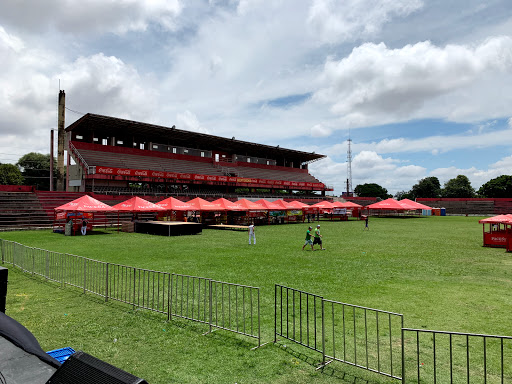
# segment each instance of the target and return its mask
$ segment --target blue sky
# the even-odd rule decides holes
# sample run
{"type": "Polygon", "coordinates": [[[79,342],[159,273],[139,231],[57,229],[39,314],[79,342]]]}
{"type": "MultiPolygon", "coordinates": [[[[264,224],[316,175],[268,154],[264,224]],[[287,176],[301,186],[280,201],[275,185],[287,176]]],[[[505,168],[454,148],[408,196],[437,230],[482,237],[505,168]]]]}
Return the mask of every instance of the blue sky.
{"type": "Polygon", "coordinates": [[[173,0],[93,0],[81,1],[47,0],[40,2],[25,0],[5,0],[0,15],[0,162],[16,162],[20,156],[30,151],[49,153],[49,131],[56,128],[59,84],[66,92],[66,126],[81,116],[78,112],[102,114],[250,141],[325,154],[328,158],[310,165],[310,172],[342,194],[347,176],[347,138],[352,138],[352,184],[379,183],[391,193],[409,189],[422,178],[436,175],[442,183],[460,174],[468,176],[475,188],[500,174],[511,174],[512,162],[512,8],[507,0],[345,0],[275,1],[255,0],[195,1],[173,0]]]}

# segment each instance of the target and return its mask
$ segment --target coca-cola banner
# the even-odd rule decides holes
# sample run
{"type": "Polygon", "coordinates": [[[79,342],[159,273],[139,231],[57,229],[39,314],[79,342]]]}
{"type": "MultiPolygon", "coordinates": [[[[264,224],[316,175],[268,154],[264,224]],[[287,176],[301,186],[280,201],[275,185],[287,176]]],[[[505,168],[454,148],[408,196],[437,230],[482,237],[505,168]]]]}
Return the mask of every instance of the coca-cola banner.
{"type": "Polygon", "coordinates": [[[180,173],[157,171],[145,170],[125,169],[112,167],[96,166],[96,174],[119,176],[148,177],[157,178],[177,179],[182,180],[192,180],[214,182],[225,182],[243,184],[249,184],[259,186],[288,186],[299,187],[324,188],[324,183],[311,183],[290,181],[278,180],[273,180],[250,178],[234,177],[211,175],[205,175],[185,173],[180,173]]]}

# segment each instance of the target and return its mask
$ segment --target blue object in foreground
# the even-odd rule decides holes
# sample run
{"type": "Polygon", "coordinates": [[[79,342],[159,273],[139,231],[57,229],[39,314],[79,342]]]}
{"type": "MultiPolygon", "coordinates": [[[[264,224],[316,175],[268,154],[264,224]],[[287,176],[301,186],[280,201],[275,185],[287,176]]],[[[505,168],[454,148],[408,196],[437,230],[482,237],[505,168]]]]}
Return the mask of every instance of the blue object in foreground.
{"type": "Polygon", "coordinates": [[[57,360],[62,364],[66,360],[73,354],[76,353],[74,349],[70,347],[66,347],[62,348],[53,350],[47,352],[47,354],[51,356],[57,360]]]}

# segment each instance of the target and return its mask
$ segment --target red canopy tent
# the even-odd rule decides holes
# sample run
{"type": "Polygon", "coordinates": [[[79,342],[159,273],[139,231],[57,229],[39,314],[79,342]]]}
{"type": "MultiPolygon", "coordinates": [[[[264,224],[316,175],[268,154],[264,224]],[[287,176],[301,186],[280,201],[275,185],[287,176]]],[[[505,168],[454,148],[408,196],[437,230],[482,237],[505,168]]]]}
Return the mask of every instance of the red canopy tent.
{"type": "Polygon", "coordinates": [[[496,247],[505,247],[507,251],[512,251],[512,215],[508,214],[506,215],[500,215],[480,220],[479,223],[483,225],[483,246],[496,247]],[[487,223],[489,225],[488,230],[485,229],[487,223]]]}
{"type": "Polygon", "coordinates": [[[413,201],[409,199],[403,199],[399,201],[401,203],[405,203],[410,206],[417,207],[414,209],[431,210],[432,210],[432,208],[426,205],[413,201]]]}
{"type": "Polygon", "coordinates": [[[351,211],[352,218],[353,217],[358,217],[360,216],[359,212],[362,207],[361,205],[349,201],[343,202],[342,202],[337,201],[332,203],[335,208],[344,208],[351,211]]]}
{"type": "Polygon", "coordinates": [[[282,210],[297,209],[294,207],[289,205],[291,204],[281,199],[279,199],[272,202],[272,203],[280,206],[282,210]]]}
{"type": "Polygon", "coordinates": [[[195,211],[219,211],[223,210],[221,206],[217,204],[210,202],[198,197],[194,198],[186,203],[192,206],[193,206],[195,211]]]}
{"type": "Polygon", "coordinates": [[[332,202],[326,201],[322,201],[318,203],[312,205],[311,208],[316,208],[324,210],[330,210],[334,208],[335,207],[332,202]]]}
{"type": "Polygon", "coordinates": [[[189,203],[183,202],[173,197],[169,197],[169,198],[163,200],[155,204],[169,211],[190,211],[194,210],[194,206],[193,208],[189,203]]]}
{"type": "Polygon", "coordinates": [[[255,211],[259,211],[266,210],[266,208],[261,205],[246,199],[240,199],[236,202],[245,208],[246,210],[255,211]]]}
{"type": "Polygon", "coordinates": [[[255,202],[256,203],[264,207],[265,210],[274,211],[280,211],[284,209],[279,205],[275,204],[264,199],[261,199],[255,202]]]}
{"type": "MultiPolygon", "coordinates": [[[[81,197],[58,207],[54,208],[54,227],[57,220],[65,219],[67,221],[68,217],[73,218],[73,231],[76,231],[78,226],[81,226],[81,221],[84,216],[80,217],[76,214],[79,212],[87,213],[110,212],[115,212],[116,209],[88,195],[85,195],[81,197]],[[76,213],[70,217],[69,212],[76,213]]],[[[92,230],[92,222],[87,224],[87,230],[92,230]]],[[[92,220],[94,220],[94,215],[91,215],[92,220]]]]}
{"type": "Polygon", "coordinates": [[[113,206],[113,208],[119,211],[126,212],[152,212],[165,211],[166,209],[160,206],[150,202],[137,196],[135,196],[125,201],[120,203],[113,206]]]}
{"type": "Polygon", "coordinates": [[[291,201],[293,202],[288,202],[289,206],[290,206],[296,209],[302,209],[311,207],[307,204],[297,201],[291,201]]]}
{"type": "Polygon", "coordinates": [[[233,202],[228,200],[224,198],[220,198],[214,201],[211,203],[219,205],[222,209],[222,210],[229,211],[244,211],[245,209],[244,207],[237,202],[233,202]]]}
{"type": "Polygon", "coordinates": [[[413,208],[407,207],[406,207],[395,199],[390,198],[367,206],[366,207],[367,209],[382,210],[389,210],[402,211],[411,209],[413,208]]]}
{"type": "Polygon", "coordinates": [[[166,209],[167,213],[167,219],[178,221],[178,220],[185,221],[185,216],[187,211],[193,211],[194,207],[173,197],[168,198],[163,200],[155,204],[166,209]]]}

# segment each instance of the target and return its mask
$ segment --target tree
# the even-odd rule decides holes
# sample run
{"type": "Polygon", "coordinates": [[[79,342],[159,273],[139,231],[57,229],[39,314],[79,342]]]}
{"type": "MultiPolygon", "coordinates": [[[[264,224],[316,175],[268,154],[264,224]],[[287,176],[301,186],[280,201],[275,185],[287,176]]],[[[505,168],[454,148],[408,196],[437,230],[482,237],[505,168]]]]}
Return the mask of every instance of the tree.
{"type": "Polygon", "coordinates": [[[440,197],[441,193],[441,188],[440,183],[437,177],[428,177],[420,180],[417,184],[412,187],[411,193],[414,198],[436,198],[440,197]]]}
{"type": "Polygon", "coordinates": [[[397,200],[408,199],[414,199],[414,197],[411,191],[397,191],[393,197],[393,198],[397,200]]]}
{"type": "Polygon", "coordinates": [[[364,184],[355,186],[354,192],[357,196],[362,197],[379,197],[383,199],[386,199],[390,197],[387,190],[381,186],[377,184],[373,183],[368,183],[364,184]]]}
{"type": "MultiPolygon", "coordinates": [[[[25,180],[25,185],[32,185],[36,186],[36,189],[43,190],[49,190],[50,182],[50,154],[42,154],[31,152],[21,157],[16,164],[20,169],[25,180]]],[[[56,161],[54,161],[54,180],[56,180],[57,173],[56,166],[56,161]]]]}
{"type": "Polygon", "coordinates": [[[478,192],[480,196],[488,198],[512,198],[512,175],[502,175],[498,177],[493,179],[492,179],[486,183],[481,186],[478,192]]]}
{"type": "Polygon", "coordinates": [[[450,179],[446,182],[442,191],[442,196],[449,198],[471,198],[475,196],[475,192],[469,180],[465,175],[459,175],[455,178],[450,179]]]}
{"type": "Polygon", "coordinates": [[[24,180],[22,175],[18,167],[12,164],[0,164],[0,185],[22,185],[24,180]]]}

